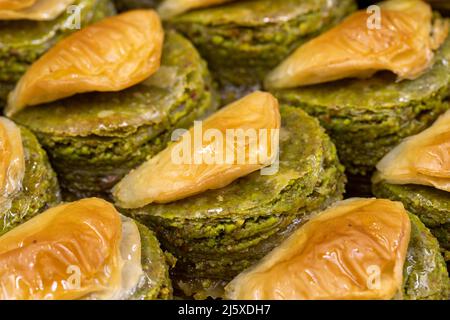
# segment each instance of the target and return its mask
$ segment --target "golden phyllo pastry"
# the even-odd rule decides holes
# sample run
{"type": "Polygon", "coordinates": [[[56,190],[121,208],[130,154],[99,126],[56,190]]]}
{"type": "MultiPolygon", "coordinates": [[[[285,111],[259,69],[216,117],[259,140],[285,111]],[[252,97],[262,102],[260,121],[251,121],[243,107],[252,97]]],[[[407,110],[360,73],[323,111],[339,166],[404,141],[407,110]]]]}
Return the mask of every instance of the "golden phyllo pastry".
{"type": "Polygon", "coordinates": [[[225,107],[202,122],[198,122],[189,131],[184,133],[178,142],[173,144],[130,173],[113,189],[113,193],[119,205],[124,208],[133,208],[140,207],[153,202],[160,203],[170,202],[203,192],[209,189],[216,189],[224,187],[239,178],[273,163],[278,153],[278,138],[280,123],[279,105],[276,99],[269,93],[255,92],[225,107]],[[236,133],[235,140],[230,140],[230,135],[236,133]]]}
{"type": "Polygon", "coordinates": [[[25,166],[24,153],[20,130],[13,122],[6,118],[0,116],[0,209],[9,206],[9,200],[12,195],[21,190],[22,183],[25,172],[25,166]]]}
{"type": "Polygon", "coordinates": [[[398,76],[398,80],[407,79],[415,79],[428,69],[433,62],[434,50],[440,47],[448,33],[448,22],[440,19],[433,20],[432,8],[428,4],[420,0],[390,0],[379,4],[380,11],[378,21],[375,12],[358,11],[350,16],[339,25],[300,47],[266,77],[266,86],[273,88],[290,88],[327,82],[350,77],[368,78],[378,71],[383,70],[390,70],[398,76]]]}
{"type": "Polygon", "coordinates": [[[407,213],[401,203],[386,200],[368,199],[351,199],[341,202],[313,218],[299,229],[255,266],[236,277],[226,288],[227,297],[233,299],[392,299],[402,287],[403,268],[410,237],[410,221],[407,213]]]}
{"type": "Polygon", "coordinates": [[[94,91],[119,91],[145,80],[159,69],[164,34],[160,20],[157,14],[151,10],[135,10],[102,20],[71,35],[57,44],[33,64],[19,81],[16,87],[9,97],[6,113],[10,116],[25,107],[53,101],[80,93],[94,91]]]}
{"type": "Polygon", "coordinates": [[[122,218],[112,205],[101,199],[92,198],[62,205],[50,209],[0,237],[0,299],[110,299],[117,298],[129,289],[130,284],[135,285],[142,273],[140,258],[140,238],[136,225],[129,221],[122,222],[122,218]]]}
{"type": "Polygon", "coordinates": [[[385,180],[389,183],[396,184],[415,184],[431,186],[445,191],[450,192],[450,111],[447,111],[429,128],[419,134],[406,139],[383,158],[377,165],[378,172],[374,177],[375,182],[381,180],[385,180]]]}
{"type": "Polygon", "coordinates": [[[159,5],[158,11],[162,18],[169,18],[185,12],[194,9],[206,7],[221,4],[235,0],[166,0],[159,5]]]}
{"type": "Polygon", "coordinates": [[[37,0],[0,0],[0,10],[17,10],[29,7],[33,5],[36,1],[37,0]]]}
{"type": "Polygon", "coordinates": [[[0,0],[0,20],[17,20],[21,19],[42,21],[53,20],[63,13],[69,5],[73,4],[76,0],[0,0]]]}

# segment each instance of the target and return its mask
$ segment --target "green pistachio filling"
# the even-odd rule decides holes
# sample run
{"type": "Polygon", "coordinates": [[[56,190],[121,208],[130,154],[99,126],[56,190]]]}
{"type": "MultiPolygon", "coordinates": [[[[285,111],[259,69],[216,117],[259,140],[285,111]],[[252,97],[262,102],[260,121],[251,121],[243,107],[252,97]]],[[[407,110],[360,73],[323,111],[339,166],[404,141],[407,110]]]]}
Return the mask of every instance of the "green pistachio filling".
{"type": "Polygon", "coordinates": [[[403,298],[407,300],[447,300],[450,293],[450,283],[448,274],[444,260],[440,252],[438,243],[436,239],[419,219],[410,213],[411,225],[411,236],[407,256],[404,267],[403,292],[403,298]]]}
{"type": "Polygon", "coordinates": [[[141,239],[141,259],[144,275],[144,280],[139,283],[138,287],[129,300],[152,300],[159,299],[166,300],[172,298],[172,288],[171,281],[169,277],[169,268],[166,261],[166,257],[161,249],[158,241],[153,232],[141,224],[137,223],[137,225],[141,239]]]}
{"type": "Polygon", "coordinates": [[[1,213],[0,226],[0,235],[5,233],[20,224],[30,219],[39,213],[46,210],[50,206],[56,204],[60,199],[59,187],[56,175],[51,167],[45,152],[41,147],[35,136],[27,129],[21,128],[22,141],[24,150],[25,164],[25,175],[22,184],[22,188],[20,192],[15,195],[9,208],[1,213]]]}

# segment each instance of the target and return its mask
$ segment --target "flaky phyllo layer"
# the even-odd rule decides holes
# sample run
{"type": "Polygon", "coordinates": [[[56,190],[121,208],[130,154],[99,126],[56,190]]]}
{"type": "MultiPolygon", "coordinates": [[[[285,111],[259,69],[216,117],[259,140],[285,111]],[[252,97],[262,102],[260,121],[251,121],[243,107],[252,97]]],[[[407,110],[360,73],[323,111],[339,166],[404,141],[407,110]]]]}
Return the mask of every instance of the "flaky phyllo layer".
{"type": "Polygon", "coordinates": [[[139,282],[143,273],[141,265],[141,245],[139,232],[135,222],[122,218],[112,205],[103,200],[92,198],[58,206],[48,210],[0,237],[0,299],[116,299],[125,298],[131,294],[139,282]]]}
{"type": "Polygon", "coordinates": [[[200,123],[202,135],[196,136],[197,127],[192,128],[181,136],[180,141],[171,145],[130,173],[113,189],[113,193],[119,205],[124,208],[138,208],[154,202],[159,203],[165,203],[185,198],[212,189],[218,189],[226,186],[238,179],[273,163],[278,152],[278,144],[276,132],[280,129],[280,116],[278,102],[271,94],[262,92],[255,92],[223,108],[200,123]],[[248,137],[228,139],[232,130],[242,130],[248,137]]]}
{"type": "Polygon", "coordinates": [[[385,299],[391,299],[401,292],[403,276],[403,269],[410,237],[410,221],[407,213],[401,203],[387,200],[367,199],[351,199],[339,203],[314,217],[263,259],[260,263],[239,275],[226,288],[227,296],[232,299],[385,299]]]}
{"type": "Polygon", "coordinates": [[[374,177],[375,182],[383,180],[393,184],[415,184],[432,186],[445,191],[450,192],[450,111],[443,115],[429,128],[421,133],[406,139],[383,158],[377,165],[378,171],[374,177]]]}
{"type": "Polygon", "coordinates": [[[75,2],[75,0],[0,0],[0,20],[27,20],[46,21],[55,19],[65,11],[67,7],[75,2]]]}
{"type": "Polygon", "coordinates": [[[0,209],[8,209],[11,203],[11,198],[21,190],[25,171],[25,164],[24,153],[20,129],[11,121],[4,117],[0,117],[0,209]]]}
{"type": "Polygon", "coordinates": [[[19,81],[13,92],[9,95],[6,113],[10,116],[26,107],[49,102],[82,93],[96,91],[108,92],[126,89],[148,78],[158,70],[160,63],[164,34],[160,20],[157,14],[151,10],[135,10],[105,19],[97,23],[82,29],[61,41],[47,52],[31,66],[19,81]]]}

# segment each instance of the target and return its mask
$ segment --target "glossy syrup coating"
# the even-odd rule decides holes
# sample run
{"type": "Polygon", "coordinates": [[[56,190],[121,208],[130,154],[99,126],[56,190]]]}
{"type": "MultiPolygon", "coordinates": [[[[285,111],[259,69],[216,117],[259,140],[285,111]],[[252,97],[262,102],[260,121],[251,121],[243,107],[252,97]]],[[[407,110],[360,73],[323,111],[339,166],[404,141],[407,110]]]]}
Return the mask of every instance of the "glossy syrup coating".
{"type": "Polygon", "coordinates": [[[219,189],[229,184],[240,177],[245,176],[272,163],[275,159],[278,145],[275,140],[276,130],[280,129],[280,114],[277,100],[270,94],[262,92],[255,92],[223,108],[200,123],[202,132],[200,137],[196,136],[195,127],[191,129],[181,137],[179,142],[173,144],[131,172],[113,188],[113,193],[119,205],[124,208],[133,208],[142,207],[153,202],[160,203],[165,203],[174,201],[198,194],[210,189],[219,189]],[[249,134],[249,138],[238,141],[227,141],[227,134],[233,130],[243,129],[243,134],[249,134]],[[208,130],[213,130],[218,137],[205,139],[208,130]],[[266,141],[261,141],[264,134],[266,141]],[[203,141],[194,141],[199,138],[203,141]],[[215,140],[221,138],[221,142],[215,140]],[[241,155],[245,158],[240,159],[241,155]]]}
{"type": "Polygon", "coordinates": [[[115,282],[120,281],[120,272],[119,247],[121,236],[121,221],[118,213],[113,206],[102,200],[93,198],[84,200],[74,203],[61,205],[51,209],[7,233],[0,238],[0,284],[2,289],[0,294],[2,299],[75,299],[103,289],[115,282]],[[79,276],[76,287],[71,288],[68,270],[71,266],[78,268],[79,276]]]}
{"type": "Polygon", "coordinates": [[[238,276],[227,286],[226,290],[229,298],[238,299],[311,299],[315,300],[330,299],[392,299],[402,288],[403,268],[410,239],[410,223],[408,215],[401,203],[386,200],[366,199],[350,199],[339,203],[314,217],[299,229],[254,267],[238,276]],[[378,283],[369,277],[378,272],[378,283]]]}
{"type": "Polygon", "coordinates": [[[414,184],[431,186],[438,189],[450,192],[450,112],[446,111],[431,127],[416,135],[408,138],[400,144],[384,157],[377,165],[378,171],[374,177],[374,183],[383,180],[393,184],[414,184]]]}
{"type": "Polygon", "coordinates": [[[277,88],[290,88],[327,82],[350,77],[355,78],[368,78],[378,71],[383,70],[390,70],[398,76],[398,80],[409,79],[416,79],[428,69],[433,62],[434,50],[440,47],[448,34],[448,22],[444,20],[432,21],[432,11],[430,6],[423,1],[407,0],[381,2],[381,19],[379,28],[368,28],[368,23],[371,14],[363,10],[357,12],[345,19],[342,23],[300,47],[267,76],[265,83],[266,87],[277,88]]]}
{"type": "Polygon", "coordinates": [[[144,80],[157,71],[160,65],[161,54],[164,35],[161,23],[156,13],[150,10],[136,10],[102,20],[75,33],[57,44],[32,65],[20,80],[13,92],[9,96],[6,114],[10,116],[27,106],[53,101],[79,93],[94,91],[120,91],[144,80]]]}

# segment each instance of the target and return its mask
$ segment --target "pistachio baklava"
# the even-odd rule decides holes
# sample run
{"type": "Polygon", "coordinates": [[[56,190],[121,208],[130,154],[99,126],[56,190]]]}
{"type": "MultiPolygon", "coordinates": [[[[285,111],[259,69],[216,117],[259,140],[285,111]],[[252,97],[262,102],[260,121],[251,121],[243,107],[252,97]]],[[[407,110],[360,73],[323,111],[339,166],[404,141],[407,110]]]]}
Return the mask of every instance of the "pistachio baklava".
{"type": "Polygon", "coordinates": [[[27,0],[0,0],[0,107],[4,106],[9,91],[13,89],[15,84],[31,64],[58,41],[77,29],[92,23],[115,13],[114,6],[110,0],[27,0]]]}
{"type": "Polygon", "coordinates": [[[373,178],[373,191],[375,195],[384,197],[402,202],[407,210],[417,215],[438,239],[447,262],[450,262],[450,149],[450,111],[447,111],[429,128],[417,135],[407,138],[383,158],[377,165],[377,171],[373,178]]]}
{"type": "Polygon", "coordinates": [[[225,107],[202,122],[204,141],[191,141],[198,129],[195,125],[176,142],[126,176],[112,189],[116,205],[126,214],[155,230],[163,246],[177,258],[174,274],[177,284],[186,294],[216,295],[207,291],[217,284],[227,281],[262,257],[292,231],[296,225],[305,221],[315,212],[342,198],[344,189],[345,177],[334,146],[317,121],[299,109],[287,107],[279,109],[277,100],[269,93],[255,92],[225,107]],[[216,136],[234,137],[241,143],[224,142],[216,136]],[[264,136],[269,132],[278,132],[278,140],[264,136]],[[252,142],[256,139],[261,142],[252,148],[252,142]],[[238,161],[240,156],[254,161],[238,161]],[[263,135],[250,133],[262,130],[263,135]],[[206,158],[195,161],[201,155],[206,158]],[[177,159],[179,154],[183,155],[183,159],[177,159]],[[238,133],[240,129],[248,133],[238,133]],[[228,159],[228,154],[236,155],[228,159]]]}
{"type": "Polygon", "coordinates": [[[249,90],[259,86],[265,75],[288,55],[296,47],[334,25],[348,14],[356,9],[355,1],[351,0],[289,0],[211,1],[193,1],[197,6],[187,6],[184,1],[168,1],[162,3],[159,9],[167,19],[167,24],[187,36],[196,46],[208,62],[211,70],[221,85],[224,97],[228,100],[232,97],[239,97],[249,90]],[[202,5],[215,5],[209,8],[202,8],[177,15],[175,13],[185,11],[188,7],[195,8],[202,5]],[[220,2],[227,2],[220,5],[216,4],[220,2]]]}
{"type": "MultiPolygon", "coordinates": [[[[265,85],[279,99],[281,104],[298,107],[319,119],[336,144],[340,158],[351,176],[365,177],[365,185],[370,189],[370,176],[379,160],[404,138],[424,130],[442,113],[448,109],[450,70],[450,38],[448,34],[448,22],[433,12],[428,4],[419,0],[392,0],[379,3],[381,20],[374,19],[373,14],[363,10],[353,14],[336,27],[300,47],[266,77],[265,85]]],[[[361,189],[361,184],[355,187],[361,189]]]]}
{"type": "Polygon", "coordinates": [[[317,215],[298,229],[285,241],[254,266],[243,272],[227,285],[225,290],[227,299],[247,299],[258,300],[262,299],[305,300],[365,300],[382,299],[427,300],[447,300],[450,291],[447,271],[436,240],[417,217],[407,212],[401,203],[382,199],[353,198],[337,203],[327,210],[317,215]]]}
{"type": "Polygon", "coordinates": [[[74,300],[78,299],[101,300],[112,299],[137,300],[168,299],[172,297],[171,283],[168,277],[168,268],[165,257],[154,234],[144,226],[119,214],[112,204],[97,198],[89,198],[70,203],[63,204],[48,210],[0,237],[0,300],[31,300],[74,300]]]}
{"type": "Polygon", "coordinates": [[[0,235],[22,223],[36,215],[60,200],[60,194],[56,175],[51,167],[45,152],[41,147],[35,136],[28,130],[18,125],[6,118],[0,116],[0,235]]]}
{"type": "Polygon", "coordinates": [[[37,136],[48,153],[60,180],[61,186],[69,199],[95,195],[106,197],[109,190],[126,173],[165,147],[173,129],[187,127],[196,119],[216,108],[216,96],[206,65],[190,42],[175,32],[164,33],[158,16],[153,10],[135,10],[102,20],[75,33],[60,42],[31,66],[10,95],[6,113],[18,122],[32,130],[37,136]]]}

